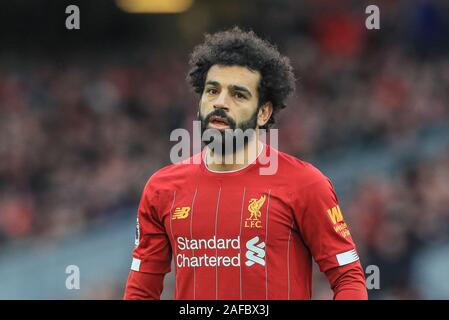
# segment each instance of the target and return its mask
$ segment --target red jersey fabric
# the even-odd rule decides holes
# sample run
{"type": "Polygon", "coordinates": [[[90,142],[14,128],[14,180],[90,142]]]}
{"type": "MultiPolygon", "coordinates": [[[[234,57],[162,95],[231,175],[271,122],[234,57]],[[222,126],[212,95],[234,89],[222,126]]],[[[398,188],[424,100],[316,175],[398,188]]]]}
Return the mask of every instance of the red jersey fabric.
{"type": "Polygon", "coordinates": [[[171,261],[175,267],[175,299],[310,299],[312,291],[312,258],[316,261],[321,271],[326,273],[336,298],[357,299],[366,299],[365,280],[355,246],[341,212],[336,194],[329,179],[312,165],[277,150],[264,143],[262,151],[256,161],[240,170],[229,172],[215,172],[208,169],[203,159],[207,149],[181,163],[170,165],[161,169],[151,176],[144,189],[138,210],[138,220],[132,265],[125,292],[125,299],[142,298],[157,299],[162,289],[163,275],[171,271],[171,261]],[[273,174],[265,175],[260,173],[266,159],[277,155],[277,171],[273,174]]]}

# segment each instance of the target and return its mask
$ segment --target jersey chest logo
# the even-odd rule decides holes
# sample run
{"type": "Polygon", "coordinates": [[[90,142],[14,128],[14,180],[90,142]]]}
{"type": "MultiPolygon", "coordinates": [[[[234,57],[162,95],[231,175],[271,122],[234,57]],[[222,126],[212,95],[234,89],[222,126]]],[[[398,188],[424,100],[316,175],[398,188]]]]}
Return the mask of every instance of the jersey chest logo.
{"type": "Polygon", "coordinates": [[[246,257],[248,260],[244,263],[249,267],[255,264],[256,263],[265,266],[265,242],[261,241],[259,243],[259,237],[257,236],[248,241],[246,244],[246,248],[249,250],[246,253],[246,257]]]}
{"type": "Polygon", "coordinates": [[[264,204],[266,199],[266,195],[262,195],[259,199],[255,198],[250,199],[249,202],[248,208],[249,216],[245,221],[245,228],[260,228],[262,227],[261,218],[261,213],[260,209],[264,204]]]}

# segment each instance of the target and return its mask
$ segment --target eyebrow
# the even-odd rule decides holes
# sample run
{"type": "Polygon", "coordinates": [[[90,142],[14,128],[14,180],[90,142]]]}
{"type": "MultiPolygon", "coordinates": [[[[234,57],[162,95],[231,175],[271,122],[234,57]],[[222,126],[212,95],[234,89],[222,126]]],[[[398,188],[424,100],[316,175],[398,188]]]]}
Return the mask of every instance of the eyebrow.
{"type": "MultiPolygon", "coordinates": [[[[250,91],[245,87],[237,85],[230,85],[229,88],[234,91],[239,91],[247,93],[251,98],[252,96],[252,95],[250,91]]],[[[206,82],[206,85],[219,86],[220,86],[220,83],[218,81],[210,80],[206,82]]]]}

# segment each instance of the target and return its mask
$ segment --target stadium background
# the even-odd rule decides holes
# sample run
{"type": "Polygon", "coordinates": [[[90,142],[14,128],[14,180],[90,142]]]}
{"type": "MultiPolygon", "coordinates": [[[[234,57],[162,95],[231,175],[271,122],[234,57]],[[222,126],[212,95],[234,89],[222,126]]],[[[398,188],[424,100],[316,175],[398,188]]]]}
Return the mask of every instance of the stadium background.
{"type": "MultiPolygon", "coordinates": [[[[188,55],[204,34],[238,25],[274,42],[291,60],[299,80],[297,93],[280,116],[280,149],[315,164],[333,180],[364,266],[377,265],[380,270],[380,290],[369,290],[370,299],[449,299],[449,50],[449,4],[444,1],[365,1],[285,0],[218,1],[195,0],[185,12],[166,14],[133,14],[125,12],[113,1],[19,1],[2,1],[0,5],[0,299],[120,299],[129,269],[134,236],[136,208],[144,183],[154,171],[169,163],[169,131],[182,127],[191,129],[198,103],[185,81],[188,55]],[[365,30],[365,7],[370,4],[379,5],[381,15],[381,30],[365,30]],[[81,30],[65,29],[65,7],[70,4],[78,5],[81,12],[81,30]],[[66,290],[67,265],[78,265],[81,273],[80,290],[66,290]]],[[[316,273],[313,298],[329,299],[332,294],[323,275],[316,273]]],[[[172,298],[173,277],[167,279],[163,298],[172,298]]]]}

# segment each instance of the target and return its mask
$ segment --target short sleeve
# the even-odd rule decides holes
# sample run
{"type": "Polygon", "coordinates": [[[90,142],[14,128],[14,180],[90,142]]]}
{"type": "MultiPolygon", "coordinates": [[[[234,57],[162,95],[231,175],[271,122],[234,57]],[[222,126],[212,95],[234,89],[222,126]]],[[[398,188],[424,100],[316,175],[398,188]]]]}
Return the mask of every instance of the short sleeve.
{"type": "Polygon", "coordinates": [[[171,248],[169,239],[164,226],[160,219],[160,215],[158,211],[160,200],[159,193],[150,179],[144,189],[141,198],[137,212],[137,219],[135,241],[135,247],[133,251],[133,257],[131,269],[135,271],[158,274],[171,272],[171,248]]]}
{"type": "Polygon", "coordinates": [[[339,206],[338,199],[331,182],[327,177],[323,176],[322,178],[297,190],[296,200],[295,218],[304,241],[321,270],[323,272],[336,267],[345,265],[359,260],[354,243],[349,231],[349,227],[344,220],[342,212],[339,206]]]}

